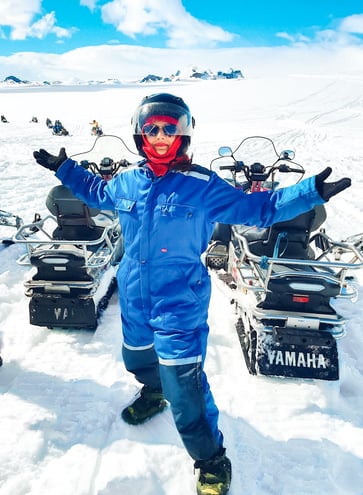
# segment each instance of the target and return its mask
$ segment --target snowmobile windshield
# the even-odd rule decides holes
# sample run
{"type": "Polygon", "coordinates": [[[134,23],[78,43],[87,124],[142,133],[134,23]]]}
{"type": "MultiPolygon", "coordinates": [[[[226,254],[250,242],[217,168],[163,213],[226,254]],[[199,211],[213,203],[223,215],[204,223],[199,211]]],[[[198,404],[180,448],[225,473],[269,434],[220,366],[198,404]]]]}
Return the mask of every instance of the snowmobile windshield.
{"type": "Polygon", "coordinates": [[[193,131],[193,120],[189,112],[184,108],[178,105],[168,102],[151,102],[142,105],[136,112],[132,120],[133,128],[133,134],[136,135],[147,134],[153,131],[151,127],[154,121],[157,122],[164,121],[167,123],[166,130],[170,135],[191,136],[193,131]]]}

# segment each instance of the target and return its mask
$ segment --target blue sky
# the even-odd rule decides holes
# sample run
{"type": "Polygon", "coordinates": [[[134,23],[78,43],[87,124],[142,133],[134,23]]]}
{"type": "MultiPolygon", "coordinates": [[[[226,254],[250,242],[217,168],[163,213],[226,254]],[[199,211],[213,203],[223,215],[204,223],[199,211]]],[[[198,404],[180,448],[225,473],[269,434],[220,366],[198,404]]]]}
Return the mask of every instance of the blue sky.
{"type": "Polygon", "coordinates": [[[0,0],[0,81],[12,74],[22,79],[40,81],[108,79],[134,80],[151,73],[167,77],[178,70],[192,65],[202,69],[220,70],[239,69],[250,76],[273,73],[281,69],[287,71],[321,73],[334,72],[356,74],[363,66],[363,0],[282,0],[278,1],[268,0],[69,0],[0,0]]]}
{"type": "Polygon", "coordinates": [[[52,0],[0,0],[0,56],[9,56],[15,53],[31,51],[60,54],[81,47],[106,44],[113,45],[121,44],[136,45],[158,48],[213,48],[274,46],[325,40],[336,33],[354,38],[358,42],[362,40],[363,26],[363,0],[306,0],[298,2],[291,0],[272,1],[268,0],[251,1],[239,0],[226,1],[216,0],[201,1],[197,0],[61,0],[56,2],[52,0]]]}

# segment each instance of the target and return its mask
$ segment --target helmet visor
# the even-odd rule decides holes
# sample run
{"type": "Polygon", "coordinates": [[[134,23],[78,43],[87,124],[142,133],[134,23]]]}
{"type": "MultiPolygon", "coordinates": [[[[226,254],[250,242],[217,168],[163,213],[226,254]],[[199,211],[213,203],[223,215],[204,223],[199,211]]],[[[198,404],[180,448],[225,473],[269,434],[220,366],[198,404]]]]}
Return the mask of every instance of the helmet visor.
{"type": "Polygon", "coordinates": [[[187,110],[179,106],[169,102],[151,102],[141,106],[134,115],[133,122],[133,133],[137,135],[145,134],[152,135],[153,132],[156,132],[155,124],[162,122],[166,124],[163,127],[164,131],[168,135],[172,135],[191,136],[193,131],[193,119],[187,110]]]}

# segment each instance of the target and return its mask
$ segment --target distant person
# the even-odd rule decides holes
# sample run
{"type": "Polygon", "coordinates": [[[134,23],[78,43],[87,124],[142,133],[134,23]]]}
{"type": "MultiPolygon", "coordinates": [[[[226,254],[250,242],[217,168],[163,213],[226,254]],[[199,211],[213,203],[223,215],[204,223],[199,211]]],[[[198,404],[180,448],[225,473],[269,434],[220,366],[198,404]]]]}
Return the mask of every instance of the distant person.
{"type": "Polygon", "coordinates": [[[226,454],[223,435],[218,425],[219,412],[211,391],[204,368],[208,336],[208,310],[211,293],[211,279],[201,258],[214,231],[215,222],[254,225],[264,227],[292,218],[313,208],[351,185],[348,177],[330,183],[324,182],[331,172],[329,168],[292,186],[273,191],[248,194],[232,186],[214,172],[193,162],[192,158],[187,154],[195,122],[187,105],[180,97],[165,93],[159,93],[144,98],[136,110],[131,122],[134,141],[139,152],[144,158],[138,165],[125,170],[108,181],[93,175],[67,156],[63,147],[57,157],[42,149],[33,153],[37,163],[54,172],[64,185],[89,206],[118,212],[123,234],[125,252],[117,272],[123,336],[123,355],[125,367],[142,385],[140,396],[121,412],[122,419],[131,425],[141,424],[164,410],[169,402],[177,429],[198,473],[197,490],[198,495],[225,495],[229,490],[232,473],[231,463],[226,454]]]}
{"type": "Polygon", "coordinates": [[[95,133],[95,132],[99,126],[98,122],[95,119],[89,124],[92,125],[91,132],[94,133],[95,133]]]}
{"type": "Polygon", "coordinates": [[[6,123],[8,123],[8,121],[4,115],[1,115],[0,119],[1,117],[1,122],[6,123]]]}
{"type": "Polygon", "coordinates": [[[38,121],[37,117],[33,116],[31,120],[32,123],[38,123],[38,121]]]}
{"type": "Polygon", "coordinates": [[[63,127],[63,126],[60,120],[55,120],[55,122],[53,126],[53,130],[56,134],[60,133],[63,127]]]}
{"type": "Polygon", "coordinates": [[[98,122],[95,119],[89,124],[92,125],[91,132],[92,135],[98,135],[98,136],[103,134],[102,128],[101,127],[98,122]]]}

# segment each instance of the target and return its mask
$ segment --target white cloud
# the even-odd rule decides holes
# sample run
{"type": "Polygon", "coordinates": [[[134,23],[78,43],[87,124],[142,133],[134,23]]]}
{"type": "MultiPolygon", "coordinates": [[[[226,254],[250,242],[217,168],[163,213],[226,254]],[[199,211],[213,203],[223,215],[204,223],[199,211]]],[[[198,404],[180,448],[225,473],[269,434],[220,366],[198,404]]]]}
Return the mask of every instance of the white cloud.
{"type": "Polygon", "coordinates": [[[55,34],[59,38],[70,37],[75,29],[66,29],[56,26],[55,12],[50,13],[45,15],[38,21],[26,27],[22,28],[15,27],[12,35],[13,39],[24,39],[27,37],[32,37],[40,39],[44,39],[47,35],[51,33],[55,34]]]}
{"type": "Polygon", "coordinates": [[[340,28],[341,31],[345,31],[350,33],[363,34],[363,14],[355,14],[357,15],[352,15],[347,17],[343,19],[341,23],[340,28]]]}
{"type": "Polygon", "coordinates": [[[286,40],[291,42],[294,43],[308,42],[309,40],[310,39],[306,36],[299,33],[300,34],[295,34],[293,35],[286,32],[278,32],[277,34],[276,32],[276,37],[278,37],[282,39],[286,39],[286,40]]]}
{"type": "Polygon", "coordinates": [[[113,0],[101,7],[102,13],[102,18],[104,22],[114,25],[117,30],[130,37],[135,38],[136,35],[154,35],[160,32],[167,37],[167,46],[172,47],[183,48],[189,46],[213,46],[219,42],[231,41],[236,35],[228,32],[219,27],[197,19],[188,13],[183,6],[180,0],[140,0],[136,2],[135,0],[113,0]]]}
{"type": "MultiPolygon", "coordinates": [[[[29,37],[41,39],[45,38],[50,33],[55,34],[58,38],[69,37],[74,32],[74,28],[68,29],[63,28],[56,25],[56,18],[54,12],[48,13],[35,22],[33,22],[34,17],[41,13],[41,0],[28,0],[20,2],[19,0],[1,0],[0,7],[0,27],[5,26],[10,27],[10,38],[13,40],[23,40],[29,37]]],[[[4,37],[4,30],[2,32],[4,37]]]]}
{"type": "MultiPolygon", "coordinates": [[[[220,42],[229,42],[237,36],[228,32],[219,27],[197,19],[188,13],[183,6],[181,0],[112,0],[100,7],[103,22],[110,24],[118,31],[132,38],[136,38],[137,35],[150,36],[160,34],[167,39],[167,46],[180,48],[196,46],[203,47],[211,47],[220,42]]],[[[13,40],[23,40],[27,38],[34,38],[43,39],[50,33],[55,35],[59,38],[65,38],[70,37],[76,28],[67,29],[57,26],[56,15],[54,11],[43,15],[39,20],[34,21],[42,12],[42,0],[1,0],[0,7],[0,27],[10,27],[10,33],[9,37],[13,40]]],[[[80,5],[86,7],[93,12],[97,7],[97,0],[80,0],[80,5]]],[[[5,36],[5,31],[1,30],[2,36],[5,36]]]]}
{"type": "Polygon", "coordinates": [[[292,46],[259,48],[189,49],[153,48],[123,45],[113,46],[107,45],[84,47],[61,54],[19,53],[6,57],[0,56],[0,81],[11,75],[34,81],[56,81],[75,82],[81,80],[105,80],[109,78],[117,78],[125,82],[139,79],[150,73],[162,76],[169,76],[179,70],[194,64],[203,70],[210,69],[214,71],[221,70],[240,69],[247,78],[269,76],[283,72],[287,74],[310,74],[314,75],[342,74],[363,77],[363,46],[328,46],[296,44],[292,46]]]}
{"type": "Polygon", "coordinates": [[[6,26],[11,28],[11,38],[14,39],[25,39],[24,38],[34,16],[40,12],[41,8],[41,0],[27,0],[26,4],[17,0],[2,0],[0,4],[0,26],[6,26]]]}
{"type": "Polygon", "coordinates": [[[96,8],[97,2],[97,0],[80,0],[80,5],[83,6],[87,7],[92,11],[96,8]]]}
{"type": "Polygon", "coordinates": [[[278,32],[274,35],[279,38],[284,39],[290,42],[292,46],[303,45],[319,45],[323,47],[331,47],[361,45],[362,41],[360,34],[363,34],[363,14],[358,14],[343,18],[334,28],[319,30],[313,27],[310,28],[311,35],[310,36],[300,33],[278,32]]]}

